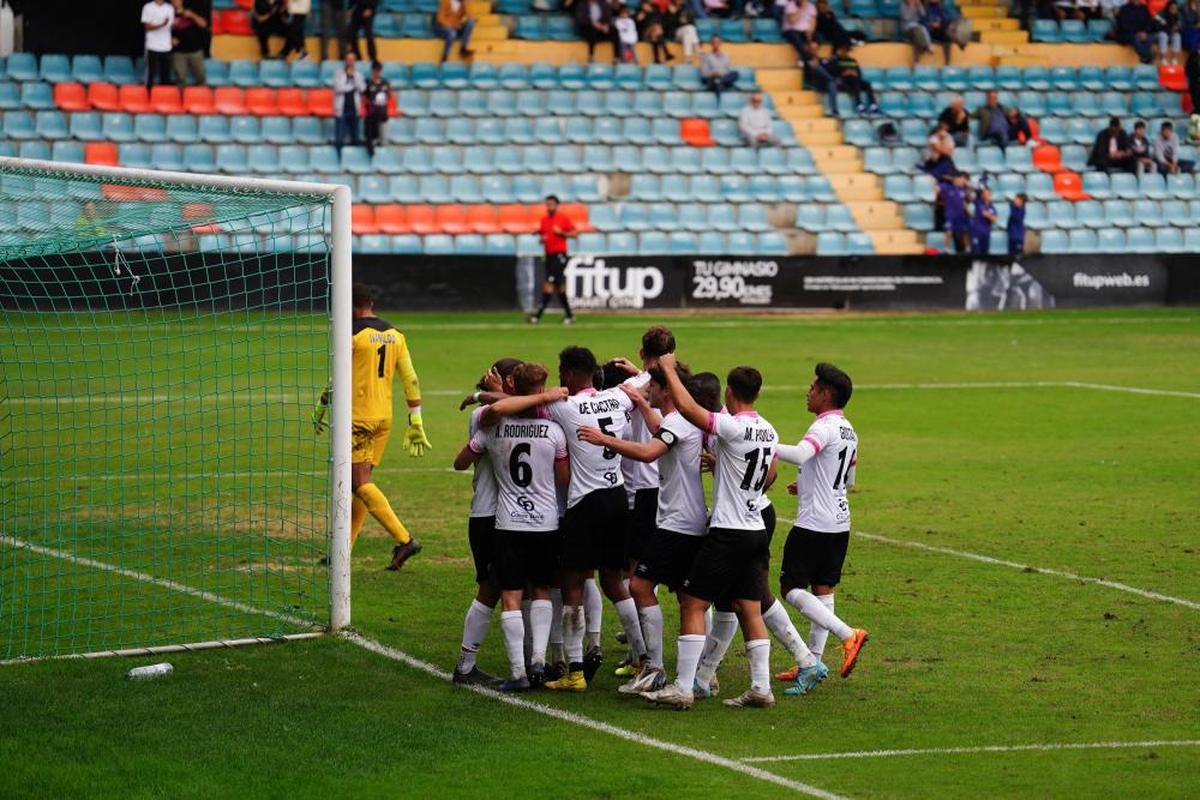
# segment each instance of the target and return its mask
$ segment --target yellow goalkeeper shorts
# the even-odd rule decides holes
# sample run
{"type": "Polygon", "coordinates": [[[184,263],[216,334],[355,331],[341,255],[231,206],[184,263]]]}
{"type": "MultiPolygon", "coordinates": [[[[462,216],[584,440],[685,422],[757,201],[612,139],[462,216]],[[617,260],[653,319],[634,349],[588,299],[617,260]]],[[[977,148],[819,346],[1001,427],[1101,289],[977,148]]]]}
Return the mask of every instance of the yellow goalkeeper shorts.
{"type": "Polygon", "coordinates": [[[392,419],[358,420],[352,422],[352,463],[370,462],[376,466],[381,462],[391,431],[392,419]]]}

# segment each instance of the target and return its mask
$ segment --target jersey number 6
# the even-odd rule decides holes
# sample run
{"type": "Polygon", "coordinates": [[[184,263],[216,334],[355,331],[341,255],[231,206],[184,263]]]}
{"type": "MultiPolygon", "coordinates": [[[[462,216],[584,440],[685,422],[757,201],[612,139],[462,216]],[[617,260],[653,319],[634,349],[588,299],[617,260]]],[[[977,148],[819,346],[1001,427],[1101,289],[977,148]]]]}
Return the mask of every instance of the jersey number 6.
{"type": "Polygon", "coordinates": [[[522,456],[528,456],[531,452],[531,445],[526,442],[516,444],[511,453],[509,463],[511,478],[516,485],[523,488],[529,486],[533,480],[532,468],[529,462],[521,459],[522,456]]]}

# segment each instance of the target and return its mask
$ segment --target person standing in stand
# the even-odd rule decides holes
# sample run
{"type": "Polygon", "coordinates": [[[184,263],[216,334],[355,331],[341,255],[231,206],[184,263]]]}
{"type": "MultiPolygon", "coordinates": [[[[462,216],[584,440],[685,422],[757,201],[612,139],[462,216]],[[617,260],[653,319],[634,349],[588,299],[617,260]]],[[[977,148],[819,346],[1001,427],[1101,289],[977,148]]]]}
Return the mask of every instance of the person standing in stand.
{"type": "Polygon", "coordinates": [[[550,194],[546,199],[546,214],[540,222],[540,234],[544,248],[545,278],[542,287],[542,296],[538,311],[529,317],[530,324],[538,324],[553,294],[558,294],[565,313],[563,325],[574,324],[574,315],[569,304],[565,276],[565,270],[568,259],[567,240],[577,235],[575,225],[567,215],[560,211],[558,197],[550,194]]]}
{"type": "Polygon", "coordinates": [[[390,83],[382,74],[382,64],[376,61],[372,63],[370,77],[366,85],[367,108],[364,129],[365,143],[369,154],[373,156],[375,149],[385,138],[385,129],[389,116],[389,104],[391,93],[390,83]]]}

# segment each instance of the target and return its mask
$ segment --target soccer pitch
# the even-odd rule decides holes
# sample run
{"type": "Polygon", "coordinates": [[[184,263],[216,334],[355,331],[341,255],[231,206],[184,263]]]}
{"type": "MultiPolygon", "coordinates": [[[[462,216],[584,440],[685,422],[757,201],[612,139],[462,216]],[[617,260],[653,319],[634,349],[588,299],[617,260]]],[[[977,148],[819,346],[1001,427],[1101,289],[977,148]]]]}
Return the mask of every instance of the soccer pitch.
{"type": "MultiPolygon", "coordinates": [[[[422,384],[424,416],[434,451],[421,461],[407,458],[396,435],[375,480],[426,549],[398,573],[384,572],[393,542],[370,518],[353,556],[353,641],[334,638],[151,658],[45,662],[0,666],[2,797],[435,796],[743,797],[1194,796],[1200,781],[1200,523],[1200,313],[1176,309],[962,316],[584,316],[574,328],[525,325],[517,315],[379,313],[406,334],[422,384]],[[793,443],[810,424],[802,399],[816,361],[833,360],[856,380],[848,414],[862,439],[853,505],[855,525],[837,612],[872,634],[851,679],[832,677],[805,698],[783,697],[768,711],[740,711],[702,700],[686,714],[664,711],[616,694],[617,614],[605,603],[605,666],[585,695],[556,696],[542,690],[512,699],[448,684],[474,582],[466,531],[471,479],[449,467],[466,434],[467,416],[457,405],[493,359],[511,355],[555,367],[557,352],[568,343],[589,346],[599,357],[636,356],[641,332],[653,321],[672,327],[682,362],[723,375],[734,364],[752,364],[765,374],[760,411],[793,443]],[[122,680],[130,666],[172,661],[175,674],[148,684],[122,680]]],[[[278,436],[278,457],[261,464],[213,464],[196,455],[196,474],[234,472],[250,516],[310,524],[309,496],[323,469],[324,440],[315,440],[307,416],[323,382],[321,318],[294,327],[313,339],[287,348],[251,332],[269,318],[247,316],[182,322],[202,348],[266,362],[296,389],[276,398],[280,421],[267,432],[243,429],[235,408],[197,408],[224,437],[278,436]]],[[[117,492],[134,510],[121,532],[132,539],[164,537],[159,514],[183,514],[170,546],[213,553],[253,525],[206,517],[201,478],[165,488],[152,479],[103,478],[120,470],[120,453],[151,445],[131,413],[129,439],[75,449],[54,469],[91,493],[117,492]]],[[[88,602],[111,611],[113,621],[170,636],[179,622],[152,618],[161,598],[186,592],[185,610],[236,628],[258,612],[255,583],[230,586],[230,606],[164,584],[165,544],[108,571],[102,550],[71,554],[70,570],[104,572],[88,602]]],[[[322,547],[271,553],[291,581],[320,588],[322,547]]],[[[771,494],[779,513],[773,569],[795,509],[785,468],[771,494]]],[[[739,636],[719,674],[726,695],[745,688],[749,675],[739,636]]],[[[502,675],[507,661],[495,619],[479,665],[502,675]]],[[[10,461],[3,493],[41,491],[10,461]]],[[[675,603],[664,600],[668,671],[674,667],[675,603]]],[[[198,388],[216,372],[196,359],[181,365],[198,388]]],[[[121,347],[121,317],[106,318],[105,342],[121,347]]],[[[0,596],[2,607],[55,599],[0,596]]],[[[773,672],[791,664],[773,642],[773,672]]],[[[298,616],[320,616],[319,596],[298,616]]],[[[16,632],[0,627],[1,653],[16,632]]],[[[66,553],[45,551],[36,557],[63,562],[66,553]]],[[[95,392],[96,381],[60,393],[95,392]]]]}

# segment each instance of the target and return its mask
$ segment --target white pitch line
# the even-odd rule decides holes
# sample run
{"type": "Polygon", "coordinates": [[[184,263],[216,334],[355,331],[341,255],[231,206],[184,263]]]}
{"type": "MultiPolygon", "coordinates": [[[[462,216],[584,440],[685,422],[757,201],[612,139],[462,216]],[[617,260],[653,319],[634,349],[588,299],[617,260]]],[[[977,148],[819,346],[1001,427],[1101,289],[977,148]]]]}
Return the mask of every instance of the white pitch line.
{"type": "Polygon", "coordinates": [[[239,390],[225,394],[200,395],[134,394],[108,394],[36,397],[18,397],[0,398],[0,402],[16,405],[59,405],[68,404],[91,405],[131,405],[151,403],[226,403],[232,410],[243,410],[247,407],[265,402],[280,403],[292,403],[299,402],[299,396],[294,394],[255,394],[249,390],[239,390]],[[241,402],[244,396],[249,402],[241,402]]]}
{"type": "Polygon", "coordinates": [[[1135,587],[1122,583],[1094,577],[1084,576],[1061,570],[1030,565],[971,552],[906,540],[895,539],[877,534],[855,532],[853,535],[859,538],[898,546],[962,558],[992,565],[1008,567],[1022,571],[1057,577],[1104,587],[1136,595],[1148,599],[1165,602],[1200,611],[1200,602],[1193,601],[1135,587]]]}
{"type": "MultiPolygon", "coordinates": [[[[988,382],[912,383],[895,383],[861,384],[854,386],[858,390],[953,390],[994,389],[1059,388],[1082,389],[1120,393],[1200,399],[1200,393],[1194,392],[1113,385],[1074,381],[1045,381],[1011,382],[992,381],[988,382]]],[[[793,385],[765,385],[763,390],[786,391],[806,391],[809,386],[793,385]]]]}
{"type": "MultiPolygon", "coordinates": [[[[481,695],[575,725],[603,733],[638,744],[720,767],[803,794],[823,800],[841,800],[840,796],[811,785],[789,779],[739,761],[663,740],[541,703],[500,693],[480,686],[467,687],[481,695]]],[[[255,607],[174,581],[73,554],[68,551],[36,545],[11,536],[0,536],[0,542],[15,548],[110,572],[199,598],[246,613],[265,616],[302,626],[312,624],[292,616],[255,607]]],[[[402,663],[448,682],[452,676],[440,667],[353,632],[344,632],[342,638],[368,651],[402,663]]]]}
{"type": "Polygon", "coordinates": [[[1200,740],[1188,740],[1154,740],[1119,742],[1061,743],[913,749],[900,749],[822,753],[815,753],[742,758],[743,763],[773,763],[780,762],[912,756],[1024,752],[1041,752],[1082,750],[1137,749],[1159,747],[1200,747],[1200,740]]]}

